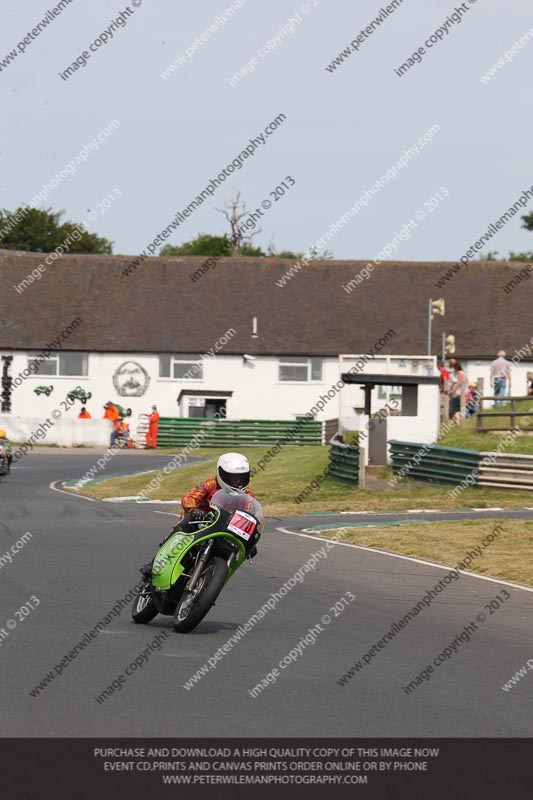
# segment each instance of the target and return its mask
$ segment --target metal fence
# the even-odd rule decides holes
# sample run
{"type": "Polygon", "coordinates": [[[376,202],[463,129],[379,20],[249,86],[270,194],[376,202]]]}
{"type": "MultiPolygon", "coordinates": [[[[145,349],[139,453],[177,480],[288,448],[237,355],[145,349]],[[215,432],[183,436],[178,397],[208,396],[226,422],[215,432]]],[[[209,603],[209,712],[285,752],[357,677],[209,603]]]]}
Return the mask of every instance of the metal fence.
{"type": "Polygon", "coordinates": [[[329,455],[329,475],[334,479],[354,485],[359,485],[360,481],[360,451],[358,446],[339,444],[331,444],[329,455]]]}
{"type": "Polygon", "coordinates": [[[478,470],[482,456],[481,452],[455,448],[394,440],[389,440],[393,472],[403,476],[441,483],[459,483],[474,471],[478,470]]]}
{"type": "Polygon", "coordinates": [[[197,442],[199,447],[229,447],[277,444],[300,445],[321,445],[323,441],[323,422],[308,420],[286,421],[244,420],[225,420],[194,418],[172,418],[162,417],[159,422],[158,445],[173,447],[184,446],[193,441],[197,442]]]}
{"type": "Polygon", "coordinates": [[[485,463],[481,464],[478,483],[480,485],[504,488],[524,489],[529,491],[533,490],[533,456],[522,454],[512,454],[484,452],[480,454],[485,463]]]}

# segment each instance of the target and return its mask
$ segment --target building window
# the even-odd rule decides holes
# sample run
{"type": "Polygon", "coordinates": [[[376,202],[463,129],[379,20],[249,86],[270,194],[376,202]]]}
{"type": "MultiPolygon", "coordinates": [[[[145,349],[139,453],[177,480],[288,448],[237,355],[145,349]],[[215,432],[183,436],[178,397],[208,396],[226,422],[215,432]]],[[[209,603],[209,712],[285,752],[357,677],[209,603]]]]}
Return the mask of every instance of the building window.
{"type": "Polygon", "coordinates": [[[281,357],[279,360],[279,381],[298,382],[322,382],[322,359],[318,358],[288,357],[281,357]]]}
{"type": "Polygon", "coordinates": [[[378,399],[385,399],[402,398],[402,386],[397,386],[393,385],[389,386],[380,385],[376,388],[378,388],[378,399]]]}
{"type": "Polygon", "coordinates": [[[166,378],[171,378],[181,380],[203,380],[203,363],[201,355],[159,355],[159,377],[166,378]]]}
{"type": "Polygon", "coordinates": [[[35,365],[35,376],[42,376],[86,377],[88,374],[88,357],[87,353],[64,352],[51,355],[48,359],[42,361],[31,355],[28,360],[28,368],[34,369],[31,365],[35,365]]]}

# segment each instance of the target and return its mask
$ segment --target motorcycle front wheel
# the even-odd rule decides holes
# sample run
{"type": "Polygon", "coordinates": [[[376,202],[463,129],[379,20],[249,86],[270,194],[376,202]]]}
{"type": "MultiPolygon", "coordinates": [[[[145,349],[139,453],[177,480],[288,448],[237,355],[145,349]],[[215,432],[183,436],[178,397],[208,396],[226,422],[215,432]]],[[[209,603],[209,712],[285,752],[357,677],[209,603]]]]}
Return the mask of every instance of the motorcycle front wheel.
{"type": "Polygon", "coordinates": [[[146,582],[141,589],[134,601],[132,609],[132,617],[135,622],[139,624],[145,624],[149,622],[157,615],[158,611],[154,601],[151,596],[148,582],[146,582]]]}
{"type": "Polygon", "coordinates": [[[216,556],[209,561],[199,578],[193,592],[185,592],[178,602],[174,616],[173,626],[175,631],[181,633],[187,633],[197,626],[206,615],[216,600],[225,582],[229,569],[225,560],[216,556]]]}

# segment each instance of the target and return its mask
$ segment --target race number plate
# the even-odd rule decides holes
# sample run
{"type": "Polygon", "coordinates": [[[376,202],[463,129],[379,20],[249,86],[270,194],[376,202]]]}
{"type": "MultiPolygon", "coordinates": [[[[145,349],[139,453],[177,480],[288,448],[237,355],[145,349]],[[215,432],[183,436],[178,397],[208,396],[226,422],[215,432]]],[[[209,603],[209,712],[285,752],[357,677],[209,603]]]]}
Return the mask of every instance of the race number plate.
{"type": "Polygon", "coordinates": [[[243,511],[235,511],[227,527],[231,531],[248,542],[255,529],[257,524],[255,518],[243,511]]]}

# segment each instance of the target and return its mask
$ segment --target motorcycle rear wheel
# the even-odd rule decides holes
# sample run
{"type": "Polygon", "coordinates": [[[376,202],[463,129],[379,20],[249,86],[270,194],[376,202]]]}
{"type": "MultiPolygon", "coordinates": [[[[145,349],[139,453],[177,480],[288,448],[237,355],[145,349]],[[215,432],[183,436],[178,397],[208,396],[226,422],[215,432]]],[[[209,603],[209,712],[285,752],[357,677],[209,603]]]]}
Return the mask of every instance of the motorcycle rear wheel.
{"type": "Polygon", "coordinates": [[[229,569],[225,560],[219,557],[215,557],[209,561],[199,578],[193,593],[187,592],[178,602],[174,616],[173,626],[175,631],[181,633],[190,632],[206,615],[216,600],[225,582],[229,569]]]}
{"type": "Polygon", "coordinates": [[[158,611],[154,601],[149,593],[148,583],[145,583],[138,594],[134,601],[132,609],[132,619],[139,624],[145,624],[149,622],[157,615],[158,611]]]}

